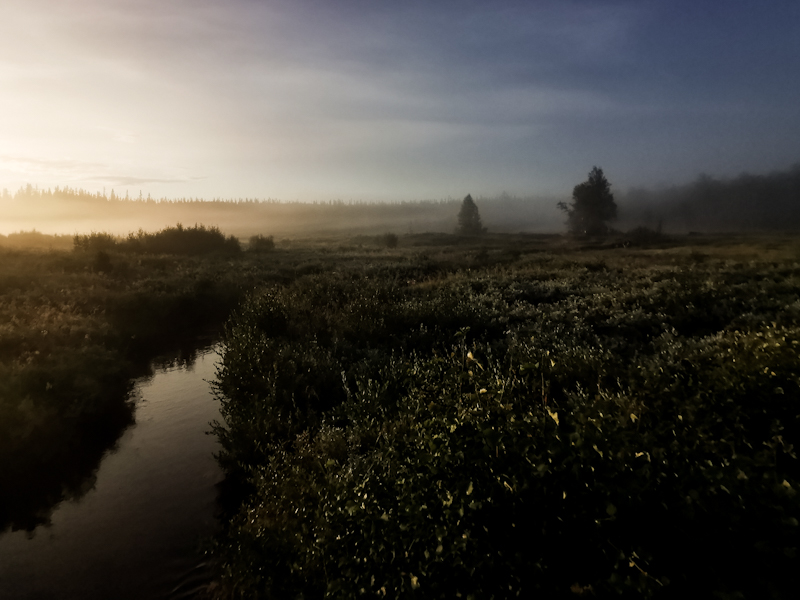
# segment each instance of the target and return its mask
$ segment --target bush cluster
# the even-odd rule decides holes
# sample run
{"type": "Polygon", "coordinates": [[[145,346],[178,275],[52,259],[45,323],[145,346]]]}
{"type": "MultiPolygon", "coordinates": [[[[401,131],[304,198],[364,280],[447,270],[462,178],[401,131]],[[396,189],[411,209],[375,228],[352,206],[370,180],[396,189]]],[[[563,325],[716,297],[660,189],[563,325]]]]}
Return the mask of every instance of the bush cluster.
{"type": "Polygon", "coordinates": [[[48,519],[52,508],[63,499],[79,496],[91,488],[91,479],[102,457],[132,420],[134,406],[128,401],[132,377],[146,373],[151,358],[221,326],[232,309],[266,272],[242,266],[232,269],[228,257],[142,256],[136,260],[111,252],[43,252],[0,249],[0,532],[7,528],[31,530],[48,519]]]}
{"type": "Polygon", "coordinates": [[[249,237],[248,250],[255,252],[269,252],[275,249],[274,236],[265,236],[260,234],[249,237]]]}
{"type": "Polygon", "coordinates": [[[226,237],[217,227],[206,227],[202,225],[186,227],[179,223],[174,227],[167,227],[157,232],[151,233],[140,230],[136,233],[132,233],[124,240],[119,240],[111,234],[99,232],[88,234],[76,234],[73,241],[75,250],[87,252],[107,252],[111,250],[129,253],[195,255],[202,255],[211,253],[228,254],[236,254],[242,251],[238,239],[233,236],[226,237]]]}
{"type": "Polygon", "coordinates": [[[364,276],[324,271],[254,296],[229,323],[216,385],[226,423],[214,426],[223,448],[219,459],[228,472],[246,482],[246,492],[215,547],[222,580],[221,595],[249,597],[355,597],[490,598],[580,595],[654,597],[790,597],[794,590],[793,565],[797,558],[800,470],[794,448],[798,439],[800,308],[797,296],[800,269],[794,264],[723,261],[677,264],[649,256],[629,260],[624,273],[610,255],[603,261],[549,257],[504,268],[437,271],[414,281],[396,276],[407,266],[387,267],[364,276]]]}

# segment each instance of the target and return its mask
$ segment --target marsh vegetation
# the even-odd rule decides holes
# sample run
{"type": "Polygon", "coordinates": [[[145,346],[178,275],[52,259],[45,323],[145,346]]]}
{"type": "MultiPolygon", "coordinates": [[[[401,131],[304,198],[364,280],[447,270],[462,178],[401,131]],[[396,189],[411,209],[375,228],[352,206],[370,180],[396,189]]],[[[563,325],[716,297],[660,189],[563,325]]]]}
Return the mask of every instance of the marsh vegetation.
{"type": "Polygon", "coordinates": [[[301,276],[253,294],[228,323],[217,385],[224,421],[215,428],[224,448],[220,463],[240,485],[241,499],[215,549],[221,572],[220,597],[377,597],[472,598],[597,596],[684,597],[688,594],[727,597],[790,597],[797,555],[800,471],[795,451],[799,425],[800,246],[795,238],[694,237],[671,240],[646,229],[627,237],[577,241],[533,236],[484,236],[473,242],[452,236],[404,237],[396,250],[319,247],[320,257],[301,276]]]}
{"type": "MultiPolygon", "coordinates": [[[[31,530],[48,520],[51,509],[63,499],[82,496],[91,486],[91,477],[102,457],[133,419],[129,397],[132,378],[148,372],[150,361],[160,353],[187,344],[191,346],[198,335],[213,335],[245,293],[261,282],[259,270],[252,262],[239,261],[234,273],[229,252],[149,253],[107,234],[69,237],[75,250],[67,251],[0,247],[0,532],[6,528],[31,530]]],[[[177,228],[158,233],[134,235],[133,244],[172,237],[177,228]]],[[[58,236],[30,236],[40,244],[61,242],[58,236]]],[[[182,227],[191,249],[198,231],[182,227]]],[[[222,251],[230,243],[223,238],[222,251]]]]}
{"type": "Polygon", "coordinates": [[[131,378],[154,353],[202,331],[218,332],[226,317],[221,364],[215,384],[224,420],[214,426],[229,482],[224,527],[212,546],[220,597],[348,597],[357,595],[497,598],[540,593],[550,598],[578,594],[680,597],[688,593],[790,597],[797,549],[800,475],[796,453],[800,388],[800,244],[795,237],[665,236],[642,227],[627,235],[584,238],[541,235],[390,234],[304,239],[255,238],[252,248],[233,250],[233,241],[207,254],[149,251],[126,240],[98,235],[78,239],[76,252],[0,250],[0,312],[2,527],[33,529],[62,497],[82,494],[100,457],[132,418],[127,396],[131,378]],[[66,457],[84,456],[76,475],[61,466],[66,457]]]}

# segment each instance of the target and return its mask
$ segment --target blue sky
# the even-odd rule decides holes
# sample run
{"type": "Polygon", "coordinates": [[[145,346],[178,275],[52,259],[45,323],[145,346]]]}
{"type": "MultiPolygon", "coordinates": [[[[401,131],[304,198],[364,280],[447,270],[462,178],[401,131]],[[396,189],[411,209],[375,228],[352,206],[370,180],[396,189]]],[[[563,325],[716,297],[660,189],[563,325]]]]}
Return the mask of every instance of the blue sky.
{"type": "Polygon", "coordinates": [[[159,196],[393,200],[509,194],[568,194],[595,164],[601,166],[616,189],[690,181],[702,172],[720,177],[782,169],[800,160],[800,3],[732,1],[470,1],[408,2],[295,0],[5,0],[0,28],[0,187],[14,189],[27,183],[159,196]]]}

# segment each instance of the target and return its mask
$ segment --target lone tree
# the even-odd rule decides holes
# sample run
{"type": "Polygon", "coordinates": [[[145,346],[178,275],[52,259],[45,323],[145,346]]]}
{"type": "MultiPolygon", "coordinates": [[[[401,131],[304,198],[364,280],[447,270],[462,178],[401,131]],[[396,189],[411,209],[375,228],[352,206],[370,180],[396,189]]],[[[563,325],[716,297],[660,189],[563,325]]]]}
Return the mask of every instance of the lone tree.
{"type": "Polygon", "coordinates": [[[464,199],[458,217],[458,226],[457,233],[468,235],[476,235],[486,232],[482,225],[478,209],[470,194],[468,194],[464,199]]]}
{"type": "Polygon", "coordinates": [[[610,186],[601,169],[595,166],[590,172],[586,181],[574,187],[572,197],[572,203],[558,202],[559,208],[566,212],[568,217],[567,223],[570,231],[577,234],[600,235],[608,232],[606,221],[616,218],[617,214],[617,207],[610,186]]]}

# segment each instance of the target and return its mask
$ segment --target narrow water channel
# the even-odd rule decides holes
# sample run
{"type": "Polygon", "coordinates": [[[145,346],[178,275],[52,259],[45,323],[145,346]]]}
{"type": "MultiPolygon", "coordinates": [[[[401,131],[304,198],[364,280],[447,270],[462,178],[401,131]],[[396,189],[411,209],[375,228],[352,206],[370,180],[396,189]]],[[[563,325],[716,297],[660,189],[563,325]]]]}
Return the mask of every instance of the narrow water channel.
{"type": "Polygon", "coordinates": [[[223,475],[212,455],[218,449],[215,437],[206,434],[210,422],[220,417],[208,383],[214,377],[217,355],[214,347],[200,352],[190,364],[157,367],[154,376],[137,381],[135,422],[101,461],[93,487],[77,501],[63,501],[53,512],[50,525],[38,527],[32,535],[23,531],[0,533],[0,599],[104,599],[137,600],[195,598],[210,578],[198,548],[199,542],[214,532],[216,487],[223,475]]]}

